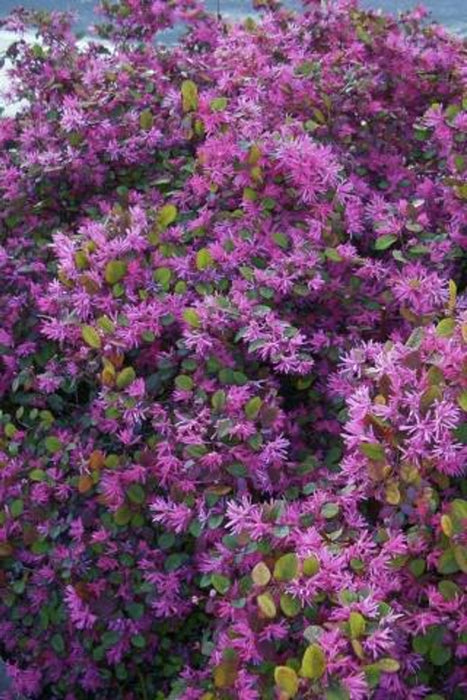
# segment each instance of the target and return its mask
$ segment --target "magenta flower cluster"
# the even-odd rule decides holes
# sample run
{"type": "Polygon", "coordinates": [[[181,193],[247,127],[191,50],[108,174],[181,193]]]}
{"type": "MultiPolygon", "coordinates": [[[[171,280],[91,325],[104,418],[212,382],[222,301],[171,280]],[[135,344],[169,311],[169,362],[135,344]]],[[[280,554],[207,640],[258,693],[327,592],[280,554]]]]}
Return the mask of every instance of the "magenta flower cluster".
{"type": "Polygon", "coordinates": [[[467,57],[464,43],[425,21],[421,9],[397,18],[361,10],[355,0],[305,1],[302,13],[293,13],[274,1],[255,2],[262,14],[232,24],[208,14],[196,0],[105,0],[96,40],[78,43],[67,15],[17,11],[3,25],[18,34],[8,53],[12,97],[22,103],[16,115],[0,117],[0,648],[11,684],[4,698],[152,700],[461,700],[467,692],[467,480],[467,298],[465,294],[467,229],[467,57]],[[182,21],[188,29],[179,43],[168,47],[156,42],[158,32],[182,21]]]}

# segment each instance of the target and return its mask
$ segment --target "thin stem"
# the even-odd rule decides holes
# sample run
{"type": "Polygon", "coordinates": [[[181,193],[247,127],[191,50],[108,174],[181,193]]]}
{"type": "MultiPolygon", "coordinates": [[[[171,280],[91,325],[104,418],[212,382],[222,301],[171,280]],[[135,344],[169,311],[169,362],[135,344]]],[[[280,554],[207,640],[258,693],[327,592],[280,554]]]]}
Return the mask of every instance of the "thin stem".
{"type": "Polygon", "coordinates": [[[137,673],[139,680],[142,693],[142,700],[149,700],[149,699],[144,678],[140,670],[138,669],[137,668],[137,673]]]}

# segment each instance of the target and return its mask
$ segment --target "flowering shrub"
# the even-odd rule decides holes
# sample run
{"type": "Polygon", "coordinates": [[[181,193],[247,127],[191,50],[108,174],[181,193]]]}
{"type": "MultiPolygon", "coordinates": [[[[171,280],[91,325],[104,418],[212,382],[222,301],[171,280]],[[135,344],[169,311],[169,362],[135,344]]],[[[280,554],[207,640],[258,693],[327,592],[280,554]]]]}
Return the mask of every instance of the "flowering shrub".
{"type": "Polygon", "coordinates": [[[19,38],[10,48],[12,95],[27,102],[15,116],[0,118],[0,368],[0,650],[12,682],[8,697],[242,700],[266,699],[462,698],[465,694],[467,541],[465,536],[466,498],[467,323],[465,285],[467,122],[465,46],[439,28],[422,25],[419,11],[397,19],[361,11],[353,0],[304,4],[304,13],[294,14],[274,2],[261,2],[262,18],[229,25],[207,14],[195,0],[164,2],[103,2],[99,40],[79,46],[66,15],[16,12],[4,26],[37,31],[37,44],[19,38]],[[159,31],[182,19],[189,27],[180,44],[165,49],[152,41],[159,31]]]}

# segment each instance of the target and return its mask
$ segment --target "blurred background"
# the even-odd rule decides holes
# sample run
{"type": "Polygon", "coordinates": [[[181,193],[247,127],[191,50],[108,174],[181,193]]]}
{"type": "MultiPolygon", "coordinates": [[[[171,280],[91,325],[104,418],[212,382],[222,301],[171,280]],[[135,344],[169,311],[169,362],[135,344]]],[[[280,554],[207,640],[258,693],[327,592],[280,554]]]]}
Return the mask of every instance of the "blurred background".
{"type": "MultiPolygon", "coordinates": [[[[467,0],[426,0],[420,3],[415,0],[360,0],[363,6],[394,12],[409,9],[417,4],[422,4],[431,11],[433,19],[449,27],[452,31],[467,36],[467,0]]],[[[98,0],[0,0],[0,17],[8,14],[18,4],[28,8],[55,10],[71,10],[79,14],[77,25],[80,31],[84,31],[96,20],[93,10],[98,0]]],[[[250,0],[220,0],[221,10],[224,15],[237,16],[252,14],[250,0]]],[[[290,7],[299,7],[301,3],[297,0],[284,0],[284,4],[290,7]]],[[[206,0],[207,6],[215,11],[217,4],[217,0],[206,0]]]]}

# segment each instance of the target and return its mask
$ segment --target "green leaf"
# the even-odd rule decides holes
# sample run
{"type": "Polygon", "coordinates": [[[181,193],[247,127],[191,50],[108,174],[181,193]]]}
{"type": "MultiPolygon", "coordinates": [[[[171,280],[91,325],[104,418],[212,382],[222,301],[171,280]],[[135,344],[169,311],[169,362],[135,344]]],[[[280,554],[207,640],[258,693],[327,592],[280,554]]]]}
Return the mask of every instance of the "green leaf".
{"type": "Polygon", "coordinates": [[[274,679],[277,686],[282,692],[286,693],[287,697],[292,698],[298,693],[299,680],[295,671],[291,668],[287,666],[277,666],[274,671],[274,679]]]}
{"type": "Polygon", "coordinates": [[[231,585],[230,580],[226,577],[222,575],[218,574],[213,574],[211,577],[211,581],[213,586],[217,592],[223,595],[228,591],[231,585]]]}
{"type": "Polygon", "coordinates": [[[43,47],[39,44],[32,44],[31,51],[35,59],[41,59],[45,57],[46,56],[46,52],[43,47]]]}
{"type": "Polygon", "coordinates": [[[463,411],[467,412],[467,390],[464,390],[459,396],[457,400],[458,404],[462,409],[463,411]]]}
{"type": "Polygon", "coordinates": [[[299,561],[297,555],[294,553],[289,553],[282,556],[276,561],[273,574],[275,579],[281,581],[291,581],[298,575],[298,567],[299,561]]]}
{"type": "Polygon", "coordinates": [[[301,604],[299,600],[291,595],[286,593],[283,593],[280,598],[280,607],[283,613],[288,617],[293,617],[299,614],[301,610],[301,604]]]}
{"type": "Polygon", "coordinates": [[[359,40],[364,44],[368,46],[371,46],[373,42],[372,36],[360,25],[357,25],[356,29],[356,33],[359,40]]]}
{"type": "Polygon", "coordinates": [[[24,510],[24,503],[22,499],[16,499],[11,503],[10,508],[10,512],[13,518],[17,518],[17,517],[21,516],[24,510]]]}
{"type": "Polygon", "coordinates": [[[257,396],[252,398],[246,403],[245,408],[245,413],[246,417],[250,420],[255,420],[259,413],[263,402],[260,397],[257,396]]]}
{"type": "Polygon", "coordinates": [[[375,688],[379,685],[381,677],[381,672],[375,664],[370,664],[364,668],[365,675],[367,683],[370,688],[375,688]]]}
{"type": "Polygon", "coordinates": [[[211,404],[213,408],[216,412],[220,412],[225,407],[226,401],[226,393],[222,390],[218,390],[212,395],[211,400],[211,404]]]}
{"type": "Polygon", "coordinates": [[[265,287],[259,287],[259,292],[262,297],[266,299],[271,299],[274,297],[274,293],[275,293],[273,289],[265,287]]]}
{"type": "Polygon", "coordinates": [[[104,648],[108,649],[114,646],[120,639],[120,635],[117,631],[111,630],[106,630],[101,636],[101,643],[104,648]]]}
{"type": "Polygon", "coordinates": [[[413,575],[418,578],[424,573],[426,568],[426,564],[425,560],[419,558],[414,560],[409,563],[409,568],[413,575]]]}
{"type": "Polygon", "coordinates": [[[46,478],[46,472],[41,469],[37,468],[30,471],[28,476],[31,481],[40,482],[44,481],[46,478]]]}
{"type": "Polygon", "coordinates": [[[441,528],[444,534],[449,538],[451,538],[453,534],[453,525],[452,520],[448,515],[444,514],[442,514],[440,522],[441,528]]]}
{"type": "Polygon", "coordinates": [[[136,379],[136,375],[135,370],[131,367],[126,367],[120,371],[117,375],[116,380],[116,385],[119,389],[123,389],[127,387],[136,379]]]}
{"type": "Polygon", "coordinates": [[[459,569],[458,564],[455,557],[452,547],[443,553],[438,561],[437,568],[440,573],[450,575],[448,574],[456,573],[459,569]]]}
{"type": "Polygon", "coordinates": [[[245,187],[243,191],[243,198],[247,200],[248,201],[256,201],[258,197],[257,193],[253,188],[249,187],[245,187]]]}
{"type": "Polygon", "coordinates": [[[169,572],[174,571],[181,567],[188,560],[188,556],[185,552],[176,553],[178,552],[171,554],[165,559],[164,566],[165,570],[169,572]]]}
{"type": "Polygon", "coordinates": [[[226,109],[228,102],[227,98],[223,97],[218,97],[220,98],[215,98],[210,102],[210,106],[212,110],[216,112],[220,112],[226,109]]]}
{"type": "Polygon", "coordinates": [[[165,204],[159,211],[157,215],[157,222],[159,226],[163,229],[165,229],[172,223],[176,220],[178,213],[177,207],[172,204],[165,204]]]}
{"type": "Polygon", "coordinates": [[[242,386],[246,384],[248,380],[247,376],[242,372],[240,371],[234,371],[233,376],[234,383],[238,386],[242,386]]]}
{"type": "Polygon", "coordinates": [[[294,68],[294,75],[302,77],[307,77],[314,72],[319,72],[321,69],[320,64],[316,61],[305,60],[294,68]]]}
{"type": "Polygon", "coordinates": [[[467,501],[460,499],[454,499],[450,506],[450,510],[453,532],[460,535],[463,531],[467,520],[467,501]]]}
{"type": "Polygon", "coordinates": [[[321,509],[321,515],[327,519],[331,519],[337,516],[339,512],[339,505],[334,503],[324,503],[321,509]]]}
{"type": "Polygon", "coordinates": [[[288,236],[283,233],[279,232],[272,234],[272,237],[275,243],[285,250],[289,247],[290,243],[288,236]]]}
{"type": "Polygon", "coordinates": [[[213,259],[210,252],[207,248],[203,248],[198,251],[196,255],[196,268],[200,271],[207,269],[213,265],[213,259]]]}
{"type": "Polygon", "coordinates": [[[170,283],[172,275],[171,269],[167,267],[160,267],[155,270],[153,276],[154,281],[164,287],[168,287],[170,283]]]}
{"type": "Polygon", "coordinates": [[[270,197],[265,197],[262,201],[262,205],[265,210],[268,211],[272,211],[275,207],[277,203],[276,200],[270,197]]]}
{"type": "Polygon", "coordinates": [[[142,504],[145,500],[145,491],[142,485],[138,483],[132,483],[127,490],[127,494],[129,499],[132,503],[138,504],[142,504]]]}
{"type": "Polygon", "coordinates": [[[126,273],[127,267],[125,262],[120,260],[114,260],[106,264],[105,270],[105,279],[107,283],[113,285],[117,283],[124,277],[126,273]]]}
{"type": "Polygon", "coordinates": [[[450,659],[452,655],[450,648],[442,646],[436,644],[432,646],[430,650],[429,657],[430,661],[436,666],[442,666],[447,663],[450,659]]]}
{"type": "Polygon", "coordinates": [[[417,349],[419,348],[425,336],[425,332],[423,328],[418,327],[413,330],[408,339],[405,345],[410,348],[417,349]]]}
{"type": "Polygon", "coordinates": [[[252,579],[255,585],[264,586],[268,584],[271,579],[271,573],[268,567],[265,563],[260,561],[254,567],[251,574],[252,579]]]}
{"type": "Polygon", "coordinates": [[[467,547],[460,544],[456,544],[453,548],[455,560],[460,570],[465,574],[467,574],[467,547]]]}
{"type": "Polygon", "coordinates": [[[145,609],[143,604],[135,602],[132,602],[126,606],[126,610],[129,616],[134,620],[138,620],[142,618],[144,614],[145,609]]]}
{"type": "Polygon", "coordinates": [[[257,597],[257,603],[259,608],[265,617],[269,619],[273,619],[276,615],[277,611],[276,606],[272,597],[269,593],[263,593],[257,597]]]}
{"type": "Polygon", "coordinates": [[[366,622],[364,617],[360,613],[356,611],[352,611],[349,617],[349,621],[350,635],[352,639],[357,639],[362,636],[365,632],[366,626],[366,622]]]}
{"type": "Polygon", "coordinates": [[[4,432],[7,438],[12,439],[16,436],[17,432],[18,432],[16,427],[13,423],[9,422],[4,427],[4,432]]]}
{"type": "Polygon", "coordinates": [[[303,562],[303,572],[305,576],[310,577],[314,576],[319,572],[320,568],[320,563],[317,557],[313,555],[306,558],[303,562]]]}
{"type": "Polygon", "coordinates": [[[326,668],[326,658],[323,650],[319,644],[311,644],[306,650],[303,657],[300,672],[301,676],[312,680],[316,680],[322,677],[326,668]]]}
{"type": "Polygon", "coordinates": [[[119,465],[119,459],[118,455],[112,453],[108,455],[107,456],[104,463],[107,468],[114,469],[118,467],[119,465]]]}
{"type": "Polygon", "coordinates": [[[441,337],[449,337],[454,333],[456,325],[455,319],[451,318],[445,318],[440,321],[436,327],[436,334],[441,337]]]}
{"type": "Polygon", "coordinates": [[[364,561],[358,558],[354,557],[352,557],[349,562],[351,567],[353,571],[358,572],[356,573],[361,572],[365,569],[365,565],[364,561]]]}
{"type": "Polygon", "coordinates": [[[46,449],[49,453],[54,454],[61,450],[63,446],[60,440],[54,436],[48,436],[44,442],[46,449]]]}
{"type": "Polygon", "coordinates": [[[389,658],[384,658],[377,661],[374,665],[380,670],[387,673],[396,673],[400,668],[400,664],[397,660],[387,657],[389,658]]]}
{"type": "Polygon", "coordinates": [[[447,580],[442,580],[438,585],[438,589],[441,594],[445,600],[449,601],[454,600],[456,596],[461,594],[461,590],[453,581],[447,580]]]}
{"type": "Polygon", "coordinates": [[[154,118],[152,113],[150,109],[145,109],[140,113],[139,121],[140,127],[144,130],[148,131],[152,129],[154,122],[154,118]]]}
{"type": "Polygon", "coordinates": [[[58,654],[62,654],[65,650],[65,645],[63,637],[59,634],[57,633],[52,636],[50,642],[51,640],[51,645],[54,651],[58,654]]]}
{"type": "Polygon", "coordinates": [[[105,332],[109,333],[113,333],[115,330],[115,325],[112,321],[107,315],[103,315],[98,318],[96,322],[99,327],[100,328],[105,332]]]}
{"type": "Polygon", "coordinates": [[[183,318],[186,323],[191,326],[198,329],[201,325],[201,320],[198,314],[193,308],[188,308],[183,311],[183,318]]]}
{"type": "Polygon", "coordinates": [[[193,81],[189,80],[184,80],[181,87],[182,101],[182,107],[184,112],[186,113],[191,111],[195,111],[198,107],[199,100],[198,97],[198,90],[196,85],[193,81]]]}
{"type": "Polygon", "coordinates": [[[381,461],[385,460],[385,453],[384,449],[382,445],[378,443],[370,443],[364,442],[359,445],[360,451],[366,456],[373,460],[377,461],[381,461]]]}
{"type": "Polygon", "coordinates": [[[218,514],[214,514],[209,517],[208,521],[208,525],[209,529],[215,530],[216,529],[220,526],[223,521],[224,517],[222,513],[218,514]]]}
{"type": "Polygon", "coordinates": [[[304,126],[305,130],[309,132],[313,132],[320,127],[319,123],[311,119],[310,119],[305,122],[304,121],[304,126]]]}
{"type": "Polygon", "coordinates": [[[173,532],[165,532],[158,537],[157,543],[160,548],[164,550],[170,550],[174,545],[176,540],[175,536],[173,532]]]}
{"type": "Polygon", "coordinates": [[[132,516],[132,512],[128,506],[124,505],[115,511],[114,516],[114,520],[117,525],[122,526],[126,526],[130,521],[132,516]]]}
{"type": "Polygon", "coordinates": [[[140,634],[136,634],[131,637],[131,643],[135,648],[140,649],[141,649],[145,648],[146,644],[145,638],[140,634]]]}
{"type": "Polygon", "coordinates": [[[341,262],[342,258],[338,251],[334,248],[326,248],[324,252],[325,257],[333,262],[341,262]]]}
{"type": "Polygon", "coordinates": [[[101,349],[101,340],[99,335],[97,331],[92,327],[88,325],[84,325],[81,330],[81,334],[83,339],[87,345],[94,349],[101,349]]]}
{"type": "Polygon", "coordinates": [[[467,200],[467,184],[461,184],[455,188],[456,192],[457,195],[462,199],[467,200]]]}
{"type": "Polygon", "coordinates": [[[325,693],[325,700],[350,700],[350,696],[348,691],[343,687],[339,685],[332,685],[325,693]]]}
{"type": "Polygon", "coordinates": [[[462,444],[467,444],[467,422],[463,422],[453,431],[456,441],[460,442],[462,444]]]}
{"type": "Polygon", "coordinates": [[[245,465],[239,462],[236,462],[226,467],[227,472],[233,476],[237,478],[242,478],[248,476],[248,471],[245,465]]]}
{"type": "Polygon", "coordinates": [[[440,387],[436,385],[432,385],[425,391],[421,394],[420,399],[419,405],[421,412],[425,413],[436,400],[442,400],[443,393],[440,387]]]}
{"type": "Polygon", "coordinates": [[[228,384],[230,385],[235,383],[234,371],[230,368],[222,368],[219,372],[219,381],[223,384],[228,384]]]}
{"type": "Polygon", "coordinates": [[[423,655],[427,654],[431,646],[431,637],[428,635],[418,635],[413,638],[412,643],[413,650],[418,654],[423,655]]]}
{"type": "Polygon", "coordinates": [[[192,391],[194,384],[193,379],[188,375],[178,375],[175,379],[175,383],[178,389],[185,391],[192,391]]]}
{"type": "Polygon", "coordinates": [[[375,245],[375,250],[382,251],[387,249],[393,245],[397,240],[397,236],[392,234],[388,234],[380,237],[376,240],[375,245]]]}

